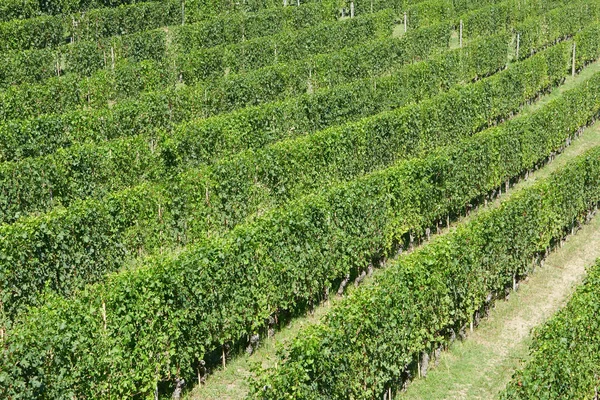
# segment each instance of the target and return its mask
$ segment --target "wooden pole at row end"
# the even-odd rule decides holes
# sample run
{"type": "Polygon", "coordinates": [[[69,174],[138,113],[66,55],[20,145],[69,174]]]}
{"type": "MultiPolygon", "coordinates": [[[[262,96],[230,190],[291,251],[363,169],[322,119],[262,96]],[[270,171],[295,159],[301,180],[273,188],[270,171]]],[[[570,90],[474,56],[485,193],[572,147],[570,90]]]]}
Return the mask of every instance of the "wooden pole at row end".
{"type": "Polygon", "coordinates": [[[185,2],[182,2],[182,12],[181,10],[182,18],[182,22],[181,24],[182,26],[185,25],[185,2]]]}
{"type": "Polygon", "coordinates": [[[463,20],[460,20],[459,37],[459,47],[462,48],[463,46],[463,20]]]}
{"type": "Polygon", "coordinates": [[[572,75],[574,78],[576,71],[576,44],[574,41],[573,46],[572,64],[572,75]]]}

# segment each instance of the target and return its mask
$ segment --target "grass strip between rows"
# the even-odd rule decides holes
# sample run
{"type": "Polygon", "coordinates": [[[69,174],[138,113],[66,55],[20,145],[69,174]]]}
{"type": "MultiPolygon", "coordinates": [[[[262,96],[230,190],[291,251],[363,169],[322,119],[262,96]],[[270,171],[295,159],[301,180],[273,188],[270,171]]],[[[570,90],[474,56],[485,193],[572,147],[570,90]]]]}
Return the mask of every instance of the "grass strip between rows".
{"type": "Polygon", "coordinates": [[[515,373],[511,381],[499,399],[538,399],[543,400],[558,399],[576,399],[593,398],[598,392],[600,385],[600,316],[600,259],[587,270],[587,277],[572,296],[567,305],[542,326],[535,330],[533,342],[530,348],[531,357],[523,367],[515,373]]]}

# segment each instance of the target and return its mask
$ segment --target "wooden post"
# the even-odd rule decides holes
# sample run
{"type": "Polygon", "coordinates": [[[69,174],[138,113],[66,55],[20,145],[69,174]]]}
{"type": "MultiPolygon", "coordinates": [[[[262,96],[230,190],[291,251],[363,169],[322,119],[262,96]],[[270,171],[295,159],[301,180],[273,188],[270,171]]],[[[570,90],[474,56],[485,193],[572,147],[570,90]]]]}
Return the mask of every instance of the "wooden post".
{"type": "Polygon", "coordinates": [[[355,12],[354,7],[354,3],[355,2],[351,1],[350,6],[350,18],[354,18],[354,14],[355,12]]]}
{"type": "Polygon", "coordinates": [[[106,308],[105,303],[103,300],[102,305],[102,314],[104,326],[104,330],[106,331],[107,327],[106,308]]]}
{"type": "Polygon", "coordinates": [[[297,6],[300,6],[300,0],[297,0],[297,6]]]}
{"type": "Polygon", "coordinates": [[[408,13],[404,12],[404,31],[406,34],[407,30],[407,14],[408,13]]]}
{"type": "Polygon", "coordinates": [[[111,46],[111,54],[112,66],[112,70],[116,69],[115,68],[115,61],[114,48],[115,47],[111,46]]]}
{"type": "Polygon", "coordinates": [[[182,27],[185,23],[185,2],[182,2],[182,12],[181,10],[182,16],[182,27]]]}
{"type": "Polygon", "coordinates": [[[576,44],[574,41],[573,46],[572,64],[572,74],[573,78],[575,76],[576,68],[576,44]]]}
{"type": "Polygon", "coordinates": [[[520,35],[518,32],[517,36],[516,51],[516,60],[520,59],[519,58],[520,42],[520,35]]]}
{"type": "Polygon", "coordinates": [[[462,48],[463,46],[463,22],[464,21],[460,20],[459,37],[459,47],[462,48]]]}
{"type": "Polygon", "coordinates": [[[227,368],[226,367],[226,358],[225,349],[225,345],[223,345],[222,348],[222,361],[223,369],[227,368]]]}
{"type": "Polygon", "coordinates": [[[72,17],[73,33],[71,39],[71,43],[74,43],[75,39],[75,29],[78,25],[74,17],[72,17]]]}
{"type": "Polygon", "coordinates": [[[287,2],[287,0],[283,0],[283,3],[284,7],[288,5],[287,2]]]}

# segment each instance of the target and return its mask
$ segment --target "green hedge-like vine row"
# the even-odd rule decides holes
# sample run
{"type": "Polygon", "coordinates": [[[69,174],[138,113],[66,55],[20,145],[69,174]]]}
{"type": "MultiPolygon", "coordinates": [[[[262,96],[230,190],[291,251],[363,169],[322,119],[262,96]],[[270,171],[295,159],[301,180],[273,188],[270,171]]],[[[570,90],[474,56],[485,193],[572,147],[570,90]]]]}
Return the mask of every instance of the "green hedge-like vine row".
{"type": "Polygon", "coordinates": [[[597,60],[600,53],[600,41],[597,39],[600,38],[600,23],[599,23],[588,26],[575,36],[574,40],[576,44],[576,69],[579,70],[589,63],[597,60]]]}
{"type": "MultiPolygon", "coordinates": [[[[463,22],[463,37],[473,37],[483,34],[489,34],[503,29],[507,29],[518,24],[533,15],[537,15],[562,6],[569,3],[563,0],[523,2],[519,0],[508,0],[490,5],[484,9],[470,12],[460,17],[463,22]]],[[[455,21],[458,27],[459,20],[455,21]]]]}
{"type": "Polygon", "coordinates": [[[165,91],[165,88],[174,87],[172,76],[164,67],[162,63],[151,60],[139,61],[125,59],[117,62],[114,69],[109,69],[98,71],[91,77],[85,78],[72,74],[63,77],[47,79],[43,84],[26,84],[10,87],[0,92],[0,122],[5,123],[20,123],[20,118],[31,118],[38,115],[62,113],[82,108],[89,109],[105,108],[116,101],[129,98],[143,92],[165,91]]]}
{"type": "MultiPolygon", "coordinates": [[[[142,61],[138,58],[137,53],[152,53],[155,62],[154,73],[159,72],[163,76],[156,90],[176,84],[181,76],[189,85],[210,77],[214,79],[224,75],[225,68],[229,68],[232,72],[247,72],[277,62],[280,56],[285,61],[294,61],[308,57],[313,54],[332,52],[337,47],[343,47],[352,43],[344,40],[351,36],[359,42],[387,36],[391,33],[394,17],[390,12],[383,12],[347,21],[327,23],[301,31],[290,32],[294,35],[301,35],[303,40],[295,42],[290,40],[290,34],[286,33],[265,38],[264,42],[280,44],[279,56],[268,58],[263,50],[266,44],[258,42],[259,46],[255,48],[255,40],[232,46],[231,51],[238,56],[230,60],[222,59],[222,70],[218,70],[211,55],[193,53],[191,57],[175,68],[182,70],[176,76],[166,70],[166,35],[164,31],[152,31],[150,35],[133,35],[124,51],[130,51],[133,61],[142,61]],[[312,45],[307,45],[306,40],[312,40],[312,45]],[[288,47],[280,45],[288,42],[288,47]],[[247,58],[241,58],[245,54],[247,58]]],[[[141,91],[149,91],[154,88],[144,84],[144,80],[152,77],[152,73],[142,74],[134,78],[140,81],[137,91],[122,91],[120,86],[132,87],[130,77],[123,73],[121,68],[97,71],[91,78],[83,79],[76,75],[48,79],[42,84],[28,84],[11,87],[0,93],[0,116],[5,119],[18,118],[48,113],[61,113],[73,108],[84,106],[103,107],[110,101],[118,100],[121,94],[131,96],[141,91]]],[[[112,53],[105,53],[96,60],[98,64],[111,62],[112,53]]],[[[225,50],[218,48],[219,52],[214,54],[223,54],[225,50]]],[[[132,65],[138,69],[141,65],[132,65]]]]}
{"type": "MultiPolygon", "coordinates": [[[[522,23],[515,26],[514,31],[519,34],[520,38],[519,43],[520,47],[519,56],[521,58],[525,57],[545,46],[548,41],[539,39],[542,37],[552,40],[557,40],[575,35],[587,26],[591,24],[598,24],[600,16],[600,2],[596,1],[584,1],[568,5],[544,14],[543,18],[531,18],[526,20],[522,23]]],[[[584,38],[580,36],[580,41],[586,42],[584,38]]],[[[580,44],[589,45],[589,42],[580,44]]]]}
{"type": "MultiPolygon", "coordinates": [[[[178,167],[217,162],[221,157],[262,146],[275,141],[313,132],[385,111],[401,107],[412,101],[418,102],[460,83],[487,76],[506,65],[508,37],[504,32],[472,42],[462,49],[449,50],[430,60],[404,66],[387,76],[362,79],[349,84],[340,85],[280,101],[254,107],[248,107],[232,113],[205,119],[189,121],[176,126],[165,144],[165,149],[175,159],[178,167]]],[[[46,144],[42,148],[52,147],[46,144]]]]}
{"type": "Polygon", "coordinates": [[[131,5],[125,5],[114,8],[107,8],[92,10],[84,14],[45,16],[22,20],[16,20],[0,23],[0,47],[3,51],[35,49],[58,46],[72,41],[89,40],[129,33],[133,33],[157,28],[157,27],[181,23],[181,4],[179,0],[167,1],[148,2],[131,5]]]}
{"type": "MultiPolygon", "coordinates": [[[[585,125],[600,109],[600,75],[529,115],[507,123],[512,129],[495,128],[458,146],[423,159],[405,162],[395,167],[299,200],[282,209],[271,211],[253,222],[236,228],[224,238],[207,239],[180,254],[148,260],[143,266],[109,276],[106,283],[89,287],[72,298],[50,297],[44,305],[19,316],[4,338],[0,392],[6,396],[33,397],[42,389],[48,398],[60,393],[76,394],[80,397],[109,397],[117,397],[137,393],[143,396],[153,392],[158,381],[173,381],[176,376],[195,377],[194,365],[218,344],[241,337],[262,327],[268,317],[279,310],[291,309],[320,297],[323,289],[350,271],[365,267],[371,257],[384,253],[393,241],[409,230],[418,231],[447,213],[452,205],[460,207],[491,189],[535,161],[525,156],[538,153],[538,161],[546,156],[552,142],[563,141],[582,120],[585,125]],[[488,163],[487,168],[473,162],[474,158],[488,163]]],[[[572,198],[581,192],[572,190],[578,181],[569,177],[565,203],[577,208],[580,204],[572,198]]],[[[455,319],[461,320],[471,315],[465,311],[477,309],[478,301],[465,301],[455,319]]],[[[504,246],[515,238],[512,234],[497,242],[504,246]]],[[[521,235],[529,224],[519,221],[521,235]]],[[[418,337],[416,351],[425,348],[418,337]]],[[[506,253],[516,256],[522,253],[515,250],[506,253]]],[[[346,341],[344,348],[353,349],[346,341]]],[[[599,188],[597,179],[592,187],[599,188]]]]}
{"type": "Polygon", "coordinates": [[[329,0],[303,4],[298,7],[289,7],[266,9],[253,14],[241,13],[234,14],[230,13],[217,16],[212,19],[182,26],[173,27],[173,40],[178,51],[187,52],[203,48],[244,42],[244,41],[278,33],[287,30],[296,30],[313,26],[325,22],[337,20],[337,11],[329,0]]]}
{"type": "MultiPolygon", "coordinates": [[[[368,13],[390,8],[394,9],[397,14],[402,16],[404,12],[407,12],[409,26],[421,25],[423,16],[425,11],[427,12],[427,21],[434,20],[448,11],[455,16],[462,14],[470,10],[501,1],[499,0],[479,0],[475,1],[467,0],[428,0],[424,1],[418,0],[354,0],[355,13],[359,14],[368,13]]],[[[346,1],[345,9],[349,9],[350,5],[350,1],[346,1]]]]}
{"type": "Polygon", "coordinates": [[[45,14],[55,15],[56,14],[71,13],[81,11],[81,12],[97,8],[110,7],[115,7],[124,4],[129,4],[139,2],[135,0],[104,0],[100,1],[94,0],[2,0],[0,3],[0,22],[16,19],[26,19],[31,18],[45,14]]]}
{"type": "MultiPolygon", "coordinates": [[[[28,19],[23,19],[0,22],[0,50],[18,50],[35,49],[58,46],[71,41],[94,40],[112,36],[145,31],[165,26],[202,21],[219,15],[226,12],[254,12],[269,8],[279,8],[283,5],[277,0],[249,0],[241,3],[206,0],[187,0],[183,8],[181,0],[164,0],[135,3],[130,5],[124,4],[115,7],[92,9],[86,12],[52,16],[46,15],[28,19]]],[[[324,4],[333,4],[325,0],[324,4]]],[[[312,2],[306,0],[302,3],[312,2]]]]}
{"type": "MultiPolygon", "coordinates": [[[[527,274],[536,260],[578,220],[600,200],[600,147],[595,147],[546,179],[516,194],[498,208],[481,214],[455,231],[437,239],[420,250],[401,259],[378,275],[373,283],[363,287],[335,306],[321,323],[307,328],[279,355],[278,368],[265,371],[254,384],[249,398],[264,399],[379,398],[387,389],[400,390],[408,377],[408,369],[415,369],[423,354],[445,345],[451,337],[474,319],[474,314],[490,304],[490,293],[503,293],[514,277],[527,274]]],[[[587,85],[570,92],[564,100],[580,97],[584,104],[591,102],[578,96],[584,92],[593,99],[593,113],[576,111],[577,104],[560,105],[561,99],[525,118],[496,129],[428,159],[403,165],[394,175],[381,174],[379,186],[389,188],[381,192],[388,194],[399,192],[399,201],[389,201],[387,206],[394,230],[410,227],[410,207],[402,204],[409,197],[411,204],[422,200],[421,207],[433,211],[431,219],[424,219],[422,227],[432,223],[445,211],[441,199],[469,201],[469,195],[477,197],[527,168],[529,154],[543,159],[556,141],[562,141],[573,133],[574,122],[552,113],[566,108],[573,111],[576,118],[587,122],[598,113],[600,97],[589,88],[597,91],[600,77],[597,73],[587,85]],[[544,132],[544,127],[555,123],[570,130],[544,132]],[[540,120],[543,126],[533,125],[540,120]]],[[[388,234],[384,224],[380,229],[388,234]]]]}
{"type": "Polygon", "coordinates": [[[500,399],[578,399],[593,398],[598,391],[600,384],[600,316],[600,260],[588,268],[585,280],[577,289],[566,306],[535,332],[533,342],[530,348],[531,358],[522,369],[516,372],[505,390],[501,395],[500,399]]]}
{"type": "Polygon", "coordinates": [[[13,19],[24,19],[33,17],[39,14],[39,0],[4,0],[0,2],[0,22],[9,21],[13,19]]]}
{"type": "MultiPolygon", "coordinates": [[[[249,152],[218,163],[212,168],[201,168],[185,172],[176,178],[152,185],[144,184],[137,188],[110,195],[101,201],[92,200],[76,203],[67,210],[61,210],[38,217],[24,218],[12,225],[0,228],[0,247],[6,258],[0,261],[0,270],[4,271],[3,312],[11,317],[25,304],[34,304],[45,287],[63,294],[88,282],[98,281],[103,272],[116,270],[125,256],[188,243],[210,233],[220,233],[269,203],[265,198],[272,197],[271,203],[283,203],[291,197],[290,190],[299,196],[315,185],[309,173],[297,175],[295,185],[284,185],[297,170],[311,171],[315,167],[306,161],[322,159],[328,151],[347,151],[356,146],[355,158],[365,167],[361,168],[345,166],[345,176],[335,176],[335,180],[348,179],[391,161],[389,155],[401,150],[398,145],[402,138],[391,139],[390,129],[385,122],[393,120],[391,114],[386,118],[374,118],[321,133],[312,140],[284,143],[254,154],[249,152]],[[305,155],[304,159],[293,158],[294,168],[286,168],[283,149],[288,152],[298,151],[305,155]],[[57,259],[65,266],[77,264],[77,277],[48,264],[57,259]],[[372,154],[362,154],[357,149],[371,138],[378,148],[371,148],[372,154]],[[321,153],[312,148],[312,155],[303,149],[308,143],[317,148],[321,142],[329,142],[321,153]],[[260,181],[274,189],[270,196],[260,196],[260,181]],[[257,166],[256,183],[248,173],[248,162],[257,166]],[[368,161],[379,153],[387,154],[371,166],[368,161]],[[96,222],[80,220],[90,215],[96,216],[96,222]],[[279,181],[268,180],[276,171],[279,181]],[[340,140],[339,133],[355,139],[340,140]],[[141,213],[139,205],[151,205],[141,213]],[[55,276],[61,276],[60,280],[47,284],[55,276]],[[127,201],[128,207],[113,205],[127,201]],[[39,254],[53,254],[50,260],[39,254]],[[231,177],[237,171],[244,175],[231,177]],[[206,199],[199,202],[198,195],[206,199]],[[80,273],[89,268],[94,270],[80,273]]],[[[499,69],[507,59],[506,34],[467,48],[454,50],[440,60],[407,67],[405,73],[381,80],[378,85],[382,91],[373,99],[383,106],[385,94],[390,95],[388,102],[399,93],[394,88],[403,87],[406,103],[417,101],[437,94],[431,90],[444,91],[443,83],[461,76],[468,79],[477,75],[474,68],[458,71],[464,64],[488,67],[490,55],[498,54],[496,64],[489,72],[499,69]],[[422,75],[430,77],[412,88],[403,85],[422,75]],[[464,56],[469,56],[469,63],[459,63],[464,56]],[[477,49],[487,44],[487,49],[477,49]]],[[[214,163],[222,156],[235,154],[237,149],[221,149],[198,135],[196,147],[202,146],[207,153],[212,149],[214,159],[204,161],[214,163]]],[[[428,103],[424,110],[428,110],[461,95],[456,89],[453,94],[428,103]]],[[[412,114],[415,121],[428,113],[412,106],[394,118],[412,114]]],[[[268,136],[252,142],[232,136],[229,140],[241,140],[247,147],[260,147],[261,142],[278,139],[268,136]]],[[[194,163],[188,158],[186,165],[180,161],[177,166],[184,170],[194,163]]],[[[118,163],[100,165],[117,168],[128,163],[124,160],[118,163]]],[[[363,96],[374,93],[369,83],[363,96]]],[[[321,176],[317,182],[332,184],[321,176]]],[[[435,121],[423,121],[423,127],[435,121]]],[[[67,174],[66,183],[74,178],[67,174]]],[[[160,164],[158,157],[154,164],[160,164]]]]}
{"type": "Polygon", "coordinates": [[[335,20],[335,15],[330,7],[325,4],[317,3],[300,6],[266,10],[253,14],[228,13],[208,20],[182,26],[169,26],[169,40],[165,31],[161,29],[91,41],[79,41],[53,49],[52,48],[4,52],[0,57],[0,86],[35,82],[57,76],[59,72],[57,65],[60,65],[60,74],[75,73],[86,76],[97,70],[111,66],[113,57],[117,62],[123,58],[163,60],[169,57],[169,51],[181,53],[200,48],[234,43],[266,35],[273,35],[282,31],[300,29],[335,20]]]}
{"type": "MultiPolygon", "coordinates": [[[[30,120],[5,122],[0,128],[3,146],[2,154],[9,159],[17,159],[33,155],[45,146],[51,151],[75,134],[85,138],[125,136],[133,134],[152,134],[156,129],[167,128],[184,121],[231,111],[240,108],[304,94],[310,89],[314,91],[371,76],[376,76],[410,62],[425,58],[447,48],[450,31],[447,25],[439,25],[412,31],[400,39],[390,38],[369,42],[337,52],[322,55],[288,64],[278,64],[245,74],[233,75],[208,83],[177,89],[146,93],[134,100],[119,102],[111,108],[96,110],[79,110],[57,115],[44,115],[30,120]]],[[[10,108],[12,114],[17,112],[16,106],[10,108]]],[[[21,112],[26,112],[21,102],[21,112]]],[[[4,105],[9,108],[11,102],[4,105]]]]}
{"type": "Polygon", "coordinates": [[[394,25],[395,17],[391,10],[385,10],[378,13],[336,22],[322,24],[299,31],[286,31],[271,37],[262,37],[237,44],[183,52],[178,54],[176,63],[179,75],[187,85],[232,73],[240,73],[279,63],[290,63],[313,55],[331,52],[375,38],[391,37],[394,25]]]}

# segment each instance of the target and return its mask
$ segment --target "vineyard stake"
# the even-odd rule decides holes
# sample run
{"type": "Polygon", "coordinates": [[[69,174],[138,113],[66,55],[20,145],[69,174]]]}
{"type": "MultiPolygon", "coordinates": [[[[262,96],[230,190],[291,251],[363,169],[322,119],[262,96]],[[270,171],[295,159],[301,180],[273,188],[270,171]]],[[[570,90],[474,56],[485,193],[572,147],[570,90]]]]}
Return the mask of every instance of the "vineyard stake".
{"type": "Polygon", "coordinates": [[[354,18],[354,12],[355,12],[354,8],[354,4],[353,0],[350,4],[350,18],[354,18]]]}
{"type": "Polygon", "coordinates": [[[404,12],[404,31],[406,34],[407,30],[407,14],[408,13],[404,12]]]}
{"type": "Polygon", "coordinates": [[[183,0],[182,5],[182,27],[185,23],[185,3],[183,0]]]}
{"type": "Polygon", "coordinates": [[[519,58],[520,42],[520,35],[518,32],[517,36],[516,49],[516,60],[520,59],[519,58]]]}
{"type": "Polygon", "coordinates": [[[463,46],[463,22],[464,21],[460,20],[459,38],[459,47],[462,48],[463,46]]]}
{"type": "Polygon", "coordinates": [[[78,25],[74,17],[72,17],[73,33],[71,39],[71,43],[74,43],[75,39],[75,29],[78,25]]]}
{"type": "Polygon", "coordinates": [[[572,74],[573,78],[575,76],[576,66],[576,44],[574,41],[573,46],[572,64],[572,74]]]}
{"type": "Polygon", "coordinates": [[[114,48],[115,47],[111,46],[111,52],[112,66],[112,70],[116,69],[115,68],[115,63],[114,48]]]}
{"type": "Polygon", "coordinates": [[[106,302],[102,301],[102,314],[104,325],[104,330],[108,329],[107,328],[106,308],[105,303],[106,302]]]}

